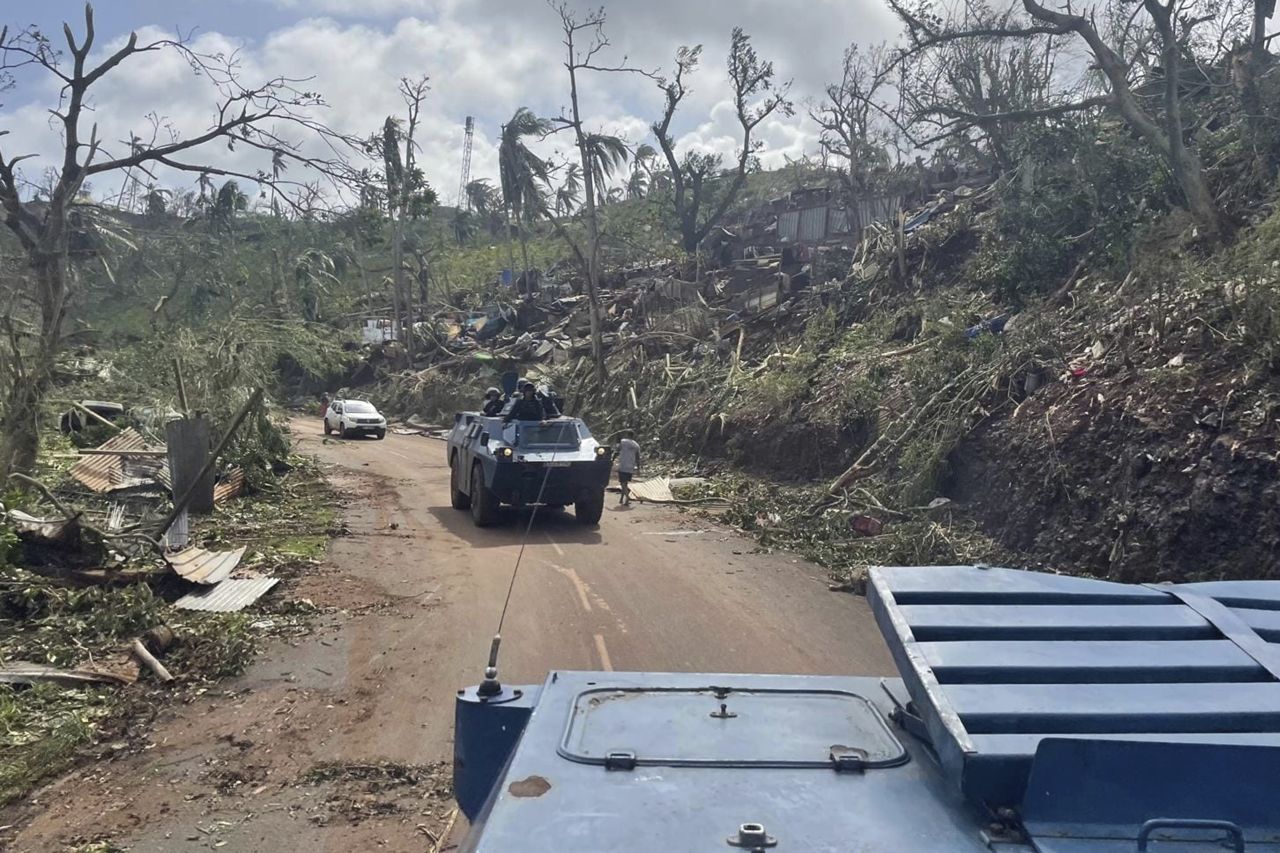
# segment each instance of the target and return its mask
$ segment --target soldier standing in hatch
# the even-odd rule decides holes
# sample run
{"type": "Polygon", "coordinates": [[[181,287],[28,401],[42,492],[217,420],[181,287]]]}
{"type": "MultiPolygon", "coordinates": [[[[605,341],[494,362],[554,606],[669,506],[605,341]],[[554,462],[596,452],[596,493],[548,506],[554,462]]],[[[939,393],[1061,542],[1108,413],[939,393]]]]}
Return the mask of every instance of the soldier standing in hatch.
{"type": "Polygon", "coordinates": [[[529,382],[524,382],[517,397],[503,416],[504,423],[508,423],[514,420],[543,421],[547,419],[543,403],[537,396],[535,386],[529,382]]]}
{"type": "Polygon", "coordinates": [[[504,404],[500,390],[495,387],[491,387],[486,390],[482,412],[486,416],[495,417],[501,414],[504,404]]]}
{"type": "Polygon", "coordinates": [[[619,443],[618,456],[618,478],[621,490],[620,505],[630,505],[630,493],[629,484],[633,475],[640,468],[640,447],[633,437],[634,433],[630,430],[625,430],[619,443]]]}

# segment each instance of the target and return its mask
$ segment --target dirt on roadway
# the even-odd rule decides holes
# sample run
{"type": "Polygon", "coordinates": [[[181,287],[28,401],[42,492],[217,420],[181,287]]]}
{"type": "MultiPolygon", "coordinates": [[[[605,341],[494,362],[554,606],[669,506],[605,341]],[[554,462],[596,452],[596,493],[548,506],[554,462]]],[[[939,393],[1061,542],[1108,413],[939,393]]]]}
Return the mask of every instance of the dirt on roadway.
{"type": "MultiPolygon", "coordinates": [[[[246,674],[185,704],[163,710],[153,729],[38,791],[31,802],[5,815],[0,850],[60,851],[103,839],[135,853],[170,851],[431,851],[451,811],[448,783],[454,693],[480,677],[526,525],[511,512],[498,528],[476,529],[468,514],[450,509],[445,443],[424,437],[389,435],[384,441],[323,439],[314,420],[297,420],[293,428],[301,449],[327,463],[348,533],[333,540],[325,567],[273,594],[310,601],[325,611],[313,633],[271,645],[246,674]]],[[[892,666],[864,599],[828,591],[823,570],[784,553],[757,553],[753,542],[694,515],[652,506],[619,507],[611,495],[599,529],[583,528],[569,512],[539,513],[534,521],[503,633],[499,676],[507,683],[540,682],[550,668],[892,675],[892,666]]]]}

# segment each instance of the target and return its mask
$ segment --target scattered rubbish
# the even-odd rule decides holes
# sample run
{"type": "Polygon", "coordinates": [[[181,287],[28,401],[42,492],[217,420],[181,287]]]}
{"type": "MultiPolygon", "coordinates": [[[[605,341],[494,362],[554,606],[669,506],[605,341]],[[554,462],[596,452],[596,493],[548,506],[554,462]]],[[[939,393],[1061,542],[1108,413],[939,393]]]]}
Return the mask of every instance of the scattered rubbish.
{"type": "Polygon", "coordinates": [[[241,561],[246,550],[245,546],[227,551],[209,551],[196,547],[188,548],[175,554],[164,557],[174,571],[186,580],[203,585],[215,585],[224,581],[241,561]]]}
{"type": "Polygon", "coordinates": [[[984,320],[977,324],[966,329],[965,334],[966,338],[975,339],[985,331],[997,336],[1002,335],[1011,318],[1010,314],[1004,313],[984,320]]]}
{"type": "Polygon", "coordinates": [[[187,594],[177,600],[173,605],[181,609],[214,612],[235,612],[243,609],[257,600],[279,582],[279,578],[269,577],[245,579],[227,579],[215,586],[187,594]]]}
{"type": "Polygon", "coordinates": [[[63,517],[55,518],[39,518],[18,510],[10,510],[7,515],[19,536],[25,539],[31,539],[47,542],[61,542],[76,528],[71,519],[63,517]]]}
{"type": "Polygon", "coordinates": [[[71,403],[72,409],[62,414],[60,420],[60,431],[64,433],[79,432],[91,421],[119,429],[114,422],[124,414],[125,409],[123,404],[116,402],[87,400],[71,403]]]}

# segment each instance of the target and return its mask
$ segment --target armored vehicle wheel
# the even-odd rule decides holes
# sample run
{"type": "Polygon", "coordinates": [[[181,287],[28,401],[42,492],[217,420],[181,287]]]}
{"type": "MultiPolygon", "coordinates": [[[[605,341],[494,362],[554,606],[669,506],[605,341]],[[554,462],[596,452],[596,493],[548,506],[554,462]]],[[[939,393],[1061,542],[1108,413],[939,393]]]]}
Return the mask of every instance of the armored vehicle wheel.
{"type": "Polygon", "coordinates": [[[591,526],[596,526],[599,522],[602,515],[605,495],[603,489],[582,498],[575,502],[575,516],[580,523],[591,526]]]}
{"type": "Polygon", "coordinates": [[[450,482],[451,506],[458,510],[470,510],[471,502],[470,496],[460,490],[460,484],[461,475],[456,454],[450,460],[451,477],[450,482]]]}
{"type": "Polygon", "coordinates": [[[474,523],[479,527],[485,527],[493,525],[497,520],[499,504],[497,496],[485,486],[482,466],[478,463],[473,466],[471,484],[470,507],[474,523]]]}
{"type": "Polygon", "coordinates": [[[323,432],[325,436],[331,435],[332,431],[329,425],[327,418],[323,422],[323,432]]]}

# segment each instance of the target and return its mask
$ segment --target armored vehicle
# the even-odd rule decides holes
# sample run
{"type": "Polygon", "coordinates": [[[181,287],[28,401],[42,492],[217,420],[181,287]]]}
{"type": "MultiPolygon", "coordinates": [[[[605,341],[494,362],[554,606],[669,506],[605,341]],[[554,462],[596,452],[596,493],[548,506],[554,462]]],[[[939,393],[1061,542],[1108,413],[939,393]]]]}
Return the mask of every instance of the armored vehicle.
{"type": "Polygon", "coordinates": [[[505,424],[501,417],[487,417],[475,411],[455,414],[455,421],[446,444],[451,473],[451,505],[458,510],[469,510],[476,525],[483,527],[497,522],[500,504],[561,508],[572,504],[578,521],[595,526],[601,518],[611,463],[610,448],[597,442],[581,419],[563,416],[543,421],[515,420],[505,424]]]}
{"type": "Polygon", "coordinates": [[[462,850],[537,853],[556,851],[804,851],[1067,853],[1280,851],[1280,581],[1250,581],[1138,586],[985,566],[872,568],[867,597],[901,675],[895,678],[776,675],[552,671],[541,685],[513,687],[496,680],[496,643],[484,681],[456,697],[455,772],[456,799],[473,824],[462,850]]]}

